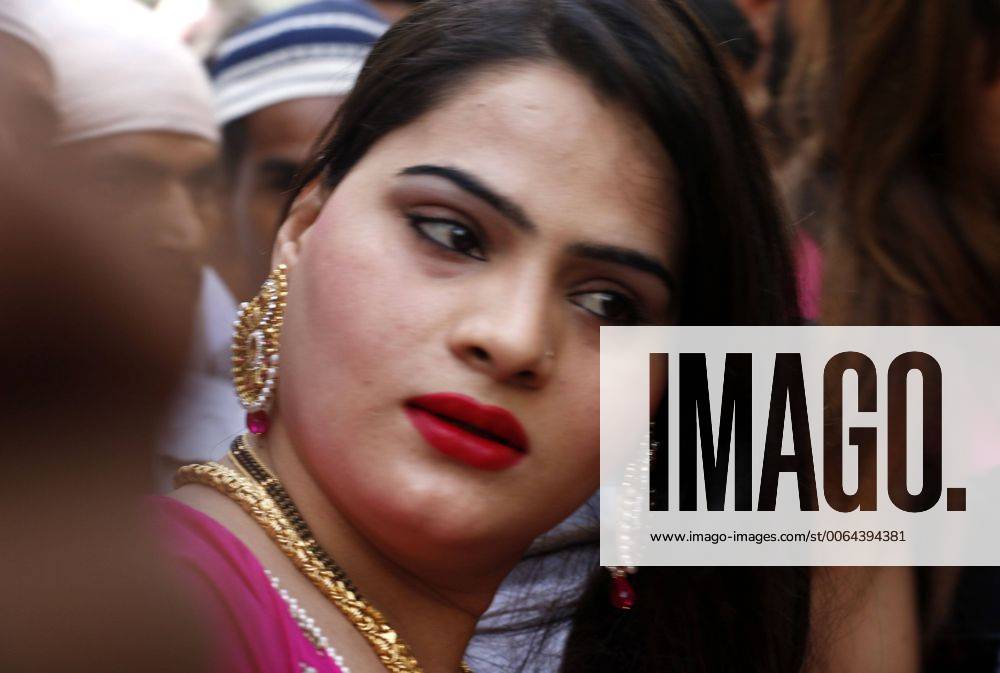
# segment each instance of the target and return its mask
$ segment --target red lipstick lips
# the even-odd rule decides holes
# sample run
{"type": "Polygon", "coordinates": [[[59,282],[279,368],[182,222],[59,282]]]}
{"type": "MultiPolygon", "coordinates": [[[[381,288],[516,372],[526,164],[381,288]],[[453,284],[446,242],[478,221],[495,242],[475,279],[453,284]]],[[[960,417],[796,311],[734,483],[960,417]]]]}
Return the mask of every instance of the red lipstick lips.
{"type": "Polygon", "coordinates": [[[501,470],[511,467],[521,460],[529,448],[525,431],[514,415],[500,407],[481,404],[469,396],[455,393],[437,393],[412,398],[407,401],[405,410],[410,421],[427,442],[443,453],[476,468],[487,470],[501,470]]]}

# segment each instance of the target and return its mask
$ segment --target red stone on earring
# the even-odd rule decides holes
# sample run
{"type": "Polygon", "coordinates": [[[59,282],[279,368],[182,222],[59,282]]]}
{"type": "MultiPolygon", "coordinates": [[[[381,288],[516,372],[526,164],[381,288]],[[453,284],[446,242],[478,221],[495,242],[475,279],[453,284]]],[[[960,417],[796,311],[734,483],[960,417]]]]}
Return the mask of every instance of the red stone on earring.
{"type": "Polygon", "coordinates": [[[262,435],[266,433],[270,426],[270,420],[266,411],[258,410],[259,411],[249,412],[246,416],[246,424],[249,431],[256,435],[262,435]]]}
{"type": "Polygon", "coordinates": [[[635,600],[635,593],[627,577],[624,573],[617,573],[612,576],[611,589],[611,603],[616,609],[627,610],[633,607],[635,600]]]}

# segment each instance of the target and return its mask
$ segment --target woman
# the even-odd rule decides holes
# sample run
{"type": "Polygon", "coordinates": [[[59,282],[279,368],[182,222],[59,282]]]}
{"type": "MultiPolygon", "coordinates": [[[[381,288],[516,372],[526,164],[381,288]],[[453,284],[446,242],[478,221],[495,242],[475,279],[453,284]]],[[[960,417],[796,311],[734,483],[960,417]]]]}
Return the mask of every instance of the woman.
{"type": "MultiPolygon", "coordinates": [[[[1000,6],[995,0],[944,3],[837,1],[803,3],[802,29],[807,37],[794,69],[791,94],[814,168],[799,193],[825,199],[816,219],[825,234],[829,267],[824,276],[822,320],[829,324],[997,325],[1000,318],[1000,6]]],[[[926,671],[996,671],[1000,660],[1000,614],[995,605],[1000,579],[993,568],[956,568],[886,569],[910,577],[910,590],[921,607],[926,671]]]]}
{"type": "Polygon", "coordinates": [[[766,174],[736,95],[686,11],[650,0],[432,1],[395,26],[377,43],[353,91],[326,132],[275,243],[271,281],[240,316],[236,344],[237,379],[254,435],[238,442],[225,465],[184,468],[174,499],[162,507],[175,541],[173,548],[200,587],[219,635],[215,670],[338,670],[401,670],[455,671],[478,616],[531,540],[579,506],[598,487],[598,327],[615,324],[763,324],[792,322],[795,300],[785,239],[766,174]]]}
{"type": "Polygon", "coordinates": [[[828,324],[996,324],[1000,311],[1000,226],[1000,47],[1000,6],[993,0],[974,0],[959,3],[883,2],[831,2],[815,0],[799,7],[804,38],[791,76],[789,100],[812,170],[798,192],[821,200],[817,219],[828,246],[829,270],[824,279],[822,321],[828,324]]]}

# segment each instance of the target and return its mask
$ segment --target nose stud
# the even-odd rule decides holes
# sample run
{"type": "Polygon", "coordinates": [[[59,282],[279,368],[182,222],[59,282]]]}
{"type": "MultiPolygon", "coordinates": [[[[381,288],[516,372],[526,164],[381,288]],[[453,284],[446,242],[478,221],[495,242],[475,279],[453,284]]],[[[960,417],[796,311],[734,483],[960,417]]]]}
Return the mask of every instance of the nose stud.
{"type": "Polygon", "coordinates": [[[555,356],[555,351],[551,349],[546,351],[544,355],[545,355],[546,358],[554,358],[555,356]]]}

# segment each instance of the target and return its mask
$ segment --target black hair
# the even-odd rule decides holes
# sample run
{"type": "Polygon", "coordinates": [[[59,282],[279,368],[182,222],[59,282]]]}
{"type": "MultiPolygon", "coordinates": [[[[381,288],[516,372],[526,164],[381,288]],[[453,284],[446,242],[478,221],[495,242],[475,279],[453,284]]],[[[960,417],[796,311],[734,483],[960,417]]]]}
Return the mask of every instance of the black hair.
{"type": "Polygon", "coordinates": [[[734,58],[743,70],[750,70],[757,62],[760,56],[761,44],[748,19],[733,0],[698,0],[689,6],[710,30],[720,46],[734,58]]]}
{"type": "Polygon", "coordinates": [[[314,158],[300,176],[293,198],[306,185],[317,179],[333,190],[377,140],[435,108],[478,71],[504,64],[562,62],[586,77],[600,94],[633,110],[651,129],[669,155],[678,174],[685,256],[679,283],[679,320],[683,325],[788,324],[797,321],[796,293],[785,225],[766,166],[740,98],[706,35],[680,3],[633,0],[430,0],[394,26],[375,45],[353,89],[321,137],[314,158]]]}
{"type": "Polygon", "coordinates": [[[603,568],[598,568],[576,614],[561,671],[568,673],[734,673],[800,673],[806,660],[809,625],[810,571],[800,567],[645,567],[629,577],[637,597],[631,610],[620,610],[610,605],[610,574],[603,568]]]}

